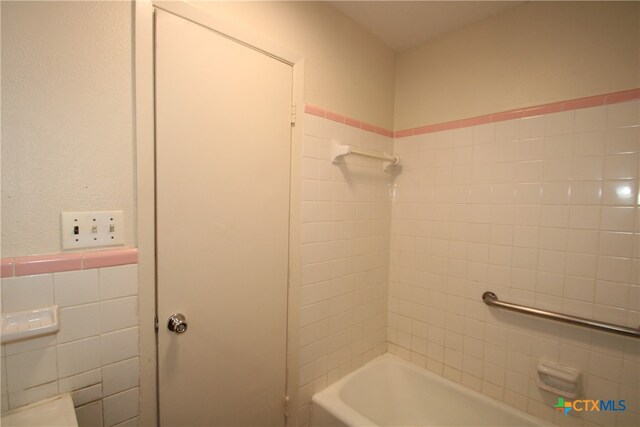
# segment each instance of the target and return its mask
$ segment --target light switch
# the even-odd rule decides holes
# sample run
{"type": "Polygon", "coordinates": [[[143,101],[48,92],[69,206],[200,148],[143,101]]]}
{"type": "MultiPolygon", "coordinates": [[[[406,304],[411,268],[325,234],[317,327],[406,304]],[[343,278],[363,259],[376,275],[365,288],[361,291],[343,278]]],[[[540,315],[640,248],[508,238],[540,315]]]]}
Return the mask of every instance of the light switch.
{"type": "Polygon", "coordinates": [[[121,245],[124,245],[124,226],[123,211],[93,211],[89,212],[61,212],[62,249],[78,249],[82,248],[121,245]]]}

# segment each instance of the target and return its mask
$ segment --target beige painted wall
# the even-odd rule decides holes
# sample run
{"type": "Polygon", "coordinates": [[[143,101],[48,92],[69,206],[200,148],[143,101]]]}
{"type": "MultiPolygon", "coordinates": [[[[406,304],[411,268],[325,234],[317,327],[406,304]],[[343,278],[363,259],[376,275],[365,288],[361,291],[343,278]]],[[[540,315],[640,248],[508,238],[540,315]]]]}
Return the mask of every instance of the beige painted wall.
{"type": "Polygon", "coordinates": [[[394,80],[396,52],[377,39],[349,18],[324,2],[200,2],[199,5],[240,26],[251,29],[258,29],[263,37],[303,54],[305,58],[305,101],[388,129],[393,128],[394,80]]]}
{"type": "Polygon", "coordinates": [[[396,68],[395,129],[399,130],[524,107],[639,87],[640,2],[531,2],[399,54],[396,68]]]}
{"type": "Polygon", "coordinates": [[[130,2],[2,2],[2,130],[1,166],[2,186],[2,257],[60,252],[60,212],[79,210],[125,210],[126,245],[135,246],[134,161],[132,94],[132,11],[130,2]]]}
{"type": "MultiPolygon", "coordinates": [[[[132,10],[130,2],[2,2],[2,257],[61,252],[59,212],[75,210],[125,210],[126,245],[135,246],[135,186],[132,90],[132,10]]],[[[395,52],[343,15],[325,4],[313,2],[208,2],[200,4],[237,25],[252,29],[259,28],[260,35],[305,55],[305,101],[388,129],[393,127],[395,52]]]]}

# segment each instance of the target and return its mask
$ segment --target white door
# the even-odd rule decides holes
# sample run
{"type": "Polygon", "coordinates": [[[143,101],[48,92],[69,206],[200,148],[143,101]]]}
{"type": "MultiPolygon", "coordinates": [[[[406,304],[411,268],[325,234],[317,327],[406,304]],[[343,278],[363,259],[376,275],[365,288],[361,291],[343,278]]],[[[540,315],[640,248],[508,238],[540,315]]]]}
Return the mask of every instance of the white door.
{"type": "Polygon", "coordinates": [[[290,168],[292,67],[265,54],[224,37],[212,30],[163,11],[156,12],[156,96],[157,284],[159,387],[159,413],[161,426],[272,426],[284,424],[283,399],[285,395],[290,168]],[[183,313],[189,326],[184,334],[168,331],[167,320],[174,313],[183,313]]]}

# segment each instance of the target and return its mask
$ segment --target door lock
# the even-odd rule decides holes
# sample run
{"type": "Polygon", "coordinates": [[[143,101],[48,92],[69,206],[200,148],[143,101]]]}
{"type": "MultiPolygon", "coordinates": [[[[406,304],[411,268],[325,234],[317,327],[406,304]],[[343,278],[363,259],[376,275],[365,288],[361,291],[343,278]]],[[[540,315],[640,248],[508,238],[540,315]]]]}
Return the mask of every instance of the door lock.
{"type": "Polygon", "coordinates": [[[185,316],[181,313],[175,313],[169,317],[167,326],[168,330],[176,333],[177,334],[181,334],[187,331],[187,325],[188,327],[185,316]]]}

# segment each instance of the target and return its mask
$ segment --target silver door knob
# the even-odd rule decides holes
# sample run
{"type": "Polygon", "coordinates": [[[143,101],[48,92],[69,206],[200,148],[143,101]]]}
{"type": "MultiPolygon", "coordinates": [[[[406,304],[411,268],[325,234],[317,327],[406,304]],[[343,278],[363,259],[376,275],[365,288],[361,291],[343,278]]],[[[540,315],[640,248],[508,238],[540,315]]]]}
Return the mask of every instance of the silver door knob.
{"type": "Polygon", "coordinates": [[[168,330],[180,334],[186,332],[188,326],[184,315],[180,313],[175,313],[169,317],[167,326],[168,330]]]}

